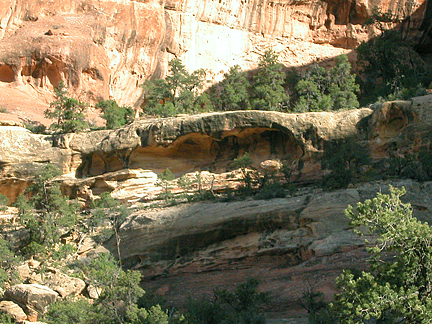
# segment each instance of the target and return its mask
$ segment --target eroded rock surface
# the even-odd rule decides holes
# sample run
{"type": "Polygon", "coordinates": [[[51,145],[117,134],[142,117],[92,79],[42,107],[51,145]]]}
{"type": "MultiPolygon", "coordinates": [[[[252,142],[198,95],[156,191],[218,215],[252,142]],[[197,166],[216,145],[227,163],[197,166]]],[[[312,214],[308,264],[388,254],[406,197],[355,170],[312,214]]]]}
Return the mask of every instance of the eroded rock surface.
{"type": "MultiPolygon", "coordinates": [[[[385,103],[374,110],[369,108],[333,113],[286,114],[275,112],[251,111],[212,113],[194,116],[181,116],[164,119],[140,120],[116,130],[61,135],[57,137],[35,135],[18,127],[0,127],[4,140],[0,145],[1,190],[12,200],[31,180],[31,175],[49,162],[60,166],[65,174],[56,180],[62,182],[63,193],[88,202],[107,190],[116,198],[126,201],[146,200],[157,192],[156,175],[168,168],[178,177],[187,173],[200,171],[206,185],[212,180],[213,190],[230,187],[225,173],[231,161],[247,151],[253,159],[254,167],[279,168],[279,161],[295,165],[296,171],[292,180],[304,185],[317,180],[324,174],[320,160],[329,142],[341,139],[350,140],[369,149],[372,161],[385,163],[391,156],[408,157],[430,152],[432,94],[410,100],[385,103]],[[17,185],[10,191],[10,183],[17,185]]],[[[295,310],[308,281],[329,297],[335,292],[334,279],[342,269],[365,267],[366,253],[363,240],[352,232],[344,212],[347,206],[374,196],[379,191],[386,192],[390,182],[377,182],[328,193],[312,187],[304,187],[294,195],[278,199],[186,204],[160,209],[141,210],[130,216],[120,229],[120,252],[125,266],[142,271],[146,288],[177,304],[182,303],[185,296],[211,293],[213,289],[238,283],[249,277],[256,277],[262,280],[260,288],[277,297],[270,311],[295,310]]],[[[412,203],[415,215],[423,221],[432,222],[432,183],[407,180],[391,183],[408,189],[404,200],[412,203]]],[[[61,278],[50,285],[63,295],[69,294],[69,288],[61,286],[61,278]]],[[[94,242],[83,242],[80,252],[84,254],[94,248],[94,242]]],[[[28,306],[30,317],[43,311],[43,307],[28,306]]],[[[7,210],[1,220],[14,222],[14,214],[7,210]]],[[[70,294],[81,290],[81,283],[70,288],[70,294]]],[[[108,242],[106,247],[116,253],[115,242],[108,242]]],[[[15,299],[21,306],[29,303],[15,299]]]]}
{"type": "Polygon", "coordinates": [[[21,322],[27,319],[27,316],[21,307],[15,303],[11,301],[0,301],[0,313],[3,313],[9,315],[17,322],[21,322]]]}
{"type": "Polygon", "coordinates": [[[42,314],[46,312],[47,308],[51,303],[55,302],[58,296],[56,292],[45,286],[37,284],[18,284],[7,289],[4,294],[4,299],[15,302],[22,307],[27,315],[28,320],[33,321],[37,321],[38,317],[42,314]]]}
{"type": "MultiPolygon", "coordinates": [[[[374,197],[378,191],[388,192],[388,182],[379,182],[372,184],[367,184],[351,189],[340,190],[328,193],[311,190],[299,196],[268,200],[250,200],[226,203],[201,203],[181,205],[157,210],[145,210],[132,215],[120,230],[121,241],[120,250],[125,264],[129,267],[140,270],[144,276],[144,286],[150,291],[155,291],[176,304],[184,302],[188,295],[195,297],[210,294],[214,289],[240,282],[249,277],[261,279],[261,289],[269,292],[273,299],[271,309],[277,312],[285,310],[294,314],[299,310],[298,301],[309,284],[330,297],[336,291],[334,278],[347,268],[366,269],[365,237],[360,237],[352,231],[344,212],[349,204],[354,205],[359,201],[374,197]]],[[[408,193],[402,200],[413,203],[415,216],[425,221],[432,222],[432,184],[405,180],[391,183],[397,187],[404,186],[408,193]]],[[[114,242],[110,248],[115,251],[114,242]]]]}
{"type": "Polygon", "coordinates": [[[34,107],[42,121],[43,106],[52,100],[52,90],[64,79],[73,96],[93,103],[101,99],[115,98],[119,103],[137,106],[142,102],[140,84],[150,77],[163,77],[167,72],[169,59],[180,57],[190,71],[204,67],[208,72],[207,79],[219,82],[231,66],[238,64],[245,70],[256,69],[260,54],[271,47],[278,53],[283,64],[289,67],[324,61],[331,65],[332,58],[343,53],[347,53],[361,43],[375,37],[379,30],[363,25],[376,7],[393,13],[394,22],[387,24],[386,28],[400,28],[404,34],[404,39],[420,46],[423,52],[430,52],[431,31],[426,0],[393,2],[385,0],[377,1],[298,1],[204,1],[198,0],[138,1],[114,0],[91,1],[61,0],[53,2],[40,2],[5,0],[0,3],[0,90],[13,96],[4,95],[0,99],[0,103],[23,119],[37,116],[23,106],[34,107]]]}
{"type": "Polygon", "coordinates": [[[34,174],[47,163],[57,164],[63,171],[63,191],[71,197],[87,200],[108,190],[121,200],[137,200],[152,196],[155,192],[156,175],[168,168],[178,177],[189,172],[208,171],[213,172],[216,185],[223,181],[223,173],[227,171],[232,161],[247,152],[252,157],[254,168],[261,169],[260,163],[270,160],[281,161],[295,169],[291,180],[301,183],[311,182],[321,178],[325,171],[321,167],[321,158],[329,143],[340,139],[356,141],[368,150],[374,162],[395,157],[417,156],[423,150],[428,151],[431,139],[430,130],[432,122],[429,112],[432,106],[432,94],[407,101],[389,102],[374,110],[367,108],[333,113],[323,112],[298,114],[258,111],[229,112],[146,120],[140,119],[120,129],[61,135],[56,137],[33,134],[22,128],[10,126],[0,127],[2,139],[0,143],[0,193],[6,195],[12,203],[19,194],[23,192],[34,174]]]}

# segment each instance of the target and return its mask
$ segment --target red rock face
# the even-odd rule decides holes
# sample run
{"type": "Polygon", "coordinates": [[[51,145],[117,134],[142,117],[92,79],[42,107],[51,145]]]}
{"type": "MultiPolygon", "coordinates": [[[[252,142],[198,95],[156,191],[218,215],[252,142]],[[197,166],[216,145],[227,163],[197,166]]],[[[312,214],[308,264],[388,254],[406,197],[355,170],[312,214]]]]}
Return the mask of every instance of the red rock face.
{"type": "Polygon", "coordinates": [[[169,60],[175,57],[181,58],[189,70],[204,68],[208,70],[208,80],[219,81],[231,65],[238,64],[244,69],[255,69],[260,54],[272,47],[286,66],[298,66],[316,61],[326,61],[339,54],[348,53],[362,41],[370,39],[378,31],[362,26],[376,5],[395,14],[395,23],[386,27],[400,27],[414,43],[428,44],[430,30],[428,4],[425,0],[415,2],[402,0],[397,2],[383,1],[377,4],[367,1],[267,1],[263,0],[243,1],[207,1],[189,0],[160,2],[155,0],[145,1],[75,1],[71,0],[49,1],[22,1],[0,0],[0,92],[11,94],[0,98],[0,105],[12,110],[25,111],[19,117],[41,120],[42,113],[52,99],[52,91],[63,78],[74,97],[94,103],[102,99],[114,98],[122,104],[140,106],[141,84],[151,76],[160,77],[166,74],[169,60]]]}
{"type": "Polygon", "coordinates": [[[130,104],[136,102],[140,95],[137,89],[141,83],[153,73],[156,65],[159,46],[164,36],[164,19],[161,4],[154,2],[128,2],[104,1],[95,3],[89,2],[61,1],[51,2],[20,2],[14,8],[9,1],[2,1],[0,5],[1,26],[0,33],[0,82],[6,85],[24,88],[25,84],[36,88],[47,95],[56,87],[60,80],[65,80],[71,94],[80,99],[93,102],[111,97],[130,104]]]}

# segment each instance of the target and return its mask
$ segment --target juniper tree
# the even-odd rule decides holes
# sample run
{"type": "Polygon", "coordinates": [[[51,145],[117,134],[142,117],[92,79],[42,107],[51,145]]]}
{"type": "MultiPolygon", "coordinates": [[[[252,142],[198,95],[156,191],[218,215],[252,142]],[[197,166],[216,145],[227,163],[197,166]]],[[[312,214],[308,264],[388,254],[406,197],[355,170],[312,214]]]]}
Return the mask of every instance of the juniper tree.
{"type": "Polygon", "coordinates": [[[47,164],[44,168],[35,175],[33,184],[29,186],[25,193],[19,196],[15,204],[18,208],[19,212],[19,221],[28,231],[28,238],[25,244],[24,251],[30,253],[43,252],[58,242],[63,230],[70,230],[77,224],[78,216],[78,206],[74,201],[70,201],[67,197],[62,194],[59,184],[52,180],[62,172],[54,165],[47,164]]]}
{"type": "Polygon", "coordinates": [[[96,104],[96,108],[101,109],[103,113],[102,118],[106,120],[106,129],[113,129],[118,128],[134,120],[134,111],[132,107],[124,107],[126,106],[119,107],[115,100],[103,100],[96,104]]]}
{"type": "Polygon", "coordinates": [[[260,58],[257,72],[253,77],[250,93],[251,108],[259,110],[278,111],[282,111],[285,103],[288,98],[284,89],[285,75],[282,64],[278,60],[278,55],[272,50],[267,50],[260,58]]]}
{"type": "Polygon", "coordinates": [[[356,78],[355,74],[351,73],[351,66],[346,55],[341,55],[336,58],[336,65],[327,71],[325,68],[315,64],[312,68],[305,72],[295,86],[295,89],[298,99],[294,109],[299,112],[318,111],[326,111],[359,108],[359,103],[356,96],[359,91],[359,86],[356,82],[356,78]]]}
{"type": "Polygon", "coordinates": [[[211,110],[211,104],[206,94],[200,95],[199,92],[203,88],[206,74],[204,69],[200,69],[190,73],[186,69],[180,59],[174,59],[169,62],[170,74],[164,79],[158,79],[154,81],[148,80],[142,85],[145,95],[145,100],[143,108],[144,112],[148,114],[164,117],[182,113],[193,113],[211,110]]]}
{"type": "Polygon", "coordinates": [[[219,110],[224,110],[228,111],[237,110],[246,110],[251,108],[249,101],[249,95],[248,91],[249,83],[245,73],[238,64],[232,67],[228,72],[224,74],[225,79],[221,83],[222,89],[220,93],[220,105],[219,110]]]}
{"type": "Polygon", "coordinates": [[[56,100],[50,103],[50,108],[44,111],[45,118],[54,119],[54,123],[50,125],[50,129],[63,133],[70,133],[82,131],[88,127],[88,123],[86,121],[84,112],[86,108],[87,104],[69,96],[67,90],[63,81],[61,81],[55,91],[56,100]]]}
{"type": "MultiPolygon", "coordinates": [[[[356,275],[349,271],[344,271],[337,281],[340,290],[330,308],[333,319],[331,323],[387,323],[430,323],[432,319],[432,229],[427,223],[423,223],[414,217],[412,208],[409,203],[403,203],[399,198],[406,193],[405,188],[399,189],[390,186],[390,194],[378,193],[376,197],[357,204],[356,208],[349,206],[345,214],[352,220],[351,225],[355,228],[365,229],[368,234],[377,235],[377,241],[368,248],[370,256],[369,263],[369,270],[356,275]]],[[[359,235],[364,233],[358,230],[359,235]]]]}

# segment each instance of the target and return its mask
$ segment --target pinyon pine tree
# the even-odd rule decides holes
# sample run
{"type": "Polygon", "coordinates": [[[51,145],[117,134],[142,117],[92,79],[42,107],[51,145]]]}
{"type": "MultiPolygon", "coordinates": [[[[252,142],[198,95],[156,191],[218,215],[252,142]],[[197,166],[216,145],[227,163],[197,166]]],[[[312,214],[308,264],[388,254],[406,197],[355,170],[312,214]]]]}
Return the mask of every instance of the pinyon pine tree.
{"type": "Polygon", "coordinates": [[[320,111],[326,111],[348,109],[354,109],[359,107],[359,103],[357,99],[357,94],[359,91],[359,87],[356,83],[356,75],[351,73],[351,66],[346,55],[342,55],[337,57],[335,66],[328,71],[323,67],[316,64],[310,69],[306,71],[295,86],[295,90],[298,100],[295,105],[294,110],[299,112],[320,111]]]}

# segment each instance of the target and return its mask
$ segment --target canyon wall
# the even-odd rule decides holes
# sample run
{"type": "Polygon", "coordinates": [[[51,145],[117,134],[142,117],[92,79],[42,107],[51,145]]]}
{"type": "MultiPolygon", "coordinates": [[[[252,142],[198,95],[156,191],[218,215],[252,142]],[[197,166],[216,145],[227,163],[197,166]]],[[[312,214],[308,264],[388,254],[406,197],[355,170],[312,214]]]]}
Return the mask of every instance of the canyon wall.
{"type": "Polygon", "coordinates": [[[258,56],[271,47],[280,55],[281,62],[288,67],[324,60],[328,65],[335,55],[349,52],[361,42],[376,36],[377,30],[362,25],[376,6],[395,14],[395,22],[387,27],[402,27],[408,40],[414,43],[427,44],[430,30],[430,5],[426,0],[410,1],[315,1],[220,0],[144,1],[115,1],[111,0],[91,1],[60,0],[50,1],[2,0],[0,4],[0,89],[5,95],[0,97],[0,105],[11,110],[44,108],[52,99],[52,91],[63,78],[73,96],[92,103],[102,99],[112,98],[123,104],[138,106],[142,101],[140,84],[150,77],[162,77],[167,74],[168,61],[175,57],[182,59],[189,71],[205,67],[209,84],[220,80],[229,67],[238,64],[245,70],[257,68],[258,56]]]}
{"type": "Polygon", "coordinates": [[[23,191],[33,176],[48,163],[55,163],[63,172],[63,190],[73,198],[84,196],[87,200],[107,190],[122,200],[144,199],[153,194],[157,175],[169,168],[176,177],[199,171],[212,172],[218,187],[227,186],[227,173],[233,160],[248,152],[253,160],[253,167],[260,170],[262,161],[279,160],[293,167],[293,180],[300,184],[314,183],[329,172],[321,166],[321,159],[334,141],[349,140],[368,151],[373,162],[381,162],[383,170],[388,166],[388,159],[392,157],[402,158],[419,157],[421,152],[429,152],[431,143],[430,128],[432,121],[429,111],[432,106],[432,94],[407,101],[386,102],[375,110],[367,108],[337,112],[319,112],[299,114],[259,111],[224,112],[159,119],[138,119],[120,129],[68,134],[56,136],[36,135],[21,127],[6,126],[0,127],[0,192],[8,197],[11,202],[23,191]]]}
{"type": "MultiPolygon", "coordinates": [[[[334,279],[344,269],[365,267],[366,254],[364,241],[352,232],[343,211],[349,205],[374,196],[378,190],[386,192],[389,184],[406,187],[408,192],[404,200],[412,203],[415,216],[424,221],[432,222],[432,182],[417,182],[410,180],[380,180],[330,192],[313,185],[329,172],[321,166],[321,159],[332,142],[339,140],[352,140],[355,147],[364,147],[369,151],[372,164],[391,169],[389,159],[394,156],[417,166],[415,159],[431,153],[432,94],[407,101],[386,102],[375,109],[366,108],[339,112],[320,112],[299,114],[259,111],[223,112],[159,119],[139,119],[119,129],[51,136],[34,134],[21,127],[0,125],[0,192],[12,201],[31,183],[33,175],[51,162],[63,169],[63,175],[57,178],[64,193],[88,206],[104,192],[110,192],[112,196],[137,207],[119,230],[123,263],[129,268],[140,270],[144,277],[143,284],[148,291],[163,295],[168,302],[178,305],[189,295],[199,299],[201,294],[208,295],[215,289],[238,283],[249,277],[262,279],[260,289],[269,292],[273,299],[270,307],[266,311],[276,318],[304,315],[297,302],[309,284],[330,297],[335,291],[334,279]],[[246,152],[251,155],[254,167],[261,170],[261,161],[280,160],[295,167],[291,178],[300,188],[279,199],[186,203],[171,207],[144,209],[161,190],[156,176],[169,167],[176,177],[201,170],[203,186],[208,189],[210,183],[216,194],[239,185],[235,172],[227,173],[230,162],[246,152]]],[[[88,237],[79,248],[80,256],[93,251],[94,243],[88,237]]],[[[116,254],[115,241],[105,243],[105,248],[116,254]]]]}

